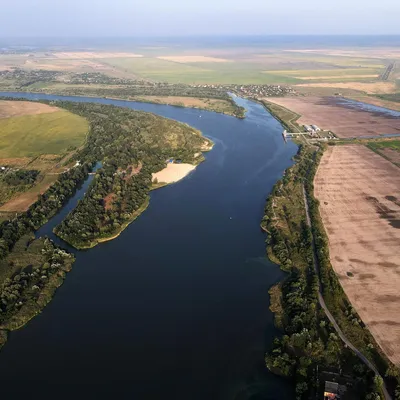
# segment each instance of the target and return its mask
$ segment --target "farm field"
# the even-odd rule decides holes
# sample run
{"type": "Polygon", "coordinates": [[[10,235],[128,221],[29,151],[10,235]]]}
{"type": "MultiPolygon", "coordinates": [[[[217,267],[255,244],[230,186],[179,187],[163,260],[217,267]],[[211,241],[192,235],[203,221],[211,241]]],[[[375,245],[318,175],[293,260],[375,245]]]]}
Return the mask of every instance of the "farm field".
{"type": "Polygon", "coordinates": [[[38,194],[42,193],[56,181],[59,173],[66,169],[65,165],[76,149],[84,143],[88,129],[88,122],[83,118],[58,108],[39,103],[19,101],[0,101],[0,165],[3,169],[0,176],[0,212],[25,211],[37,198],[38,194]],[[33,173],[36,178],[26,181],[19,174],[33,173]]]}
{"type": "Polygon", "coordinates": [[[0,151],[0,158],[19,157],[33,157],[43,154],[61,154],[65,152],[71,147],[77,147],[83,144],[88,128],[86,121],[82,118],[60,109],[56,111],[52,110],[33,115],[23,115],[0,119],[0,136],[1,140],[0,151]]]}
{"type": "MultiPolygon", "coordinates": [[[[91,51],[37,52],[13,55],[0,55],[0,71],[13,67],[33,70],[40,69],[51,71],[80,72],[101,72],[114,77],[136,78],[175,83],[244,84],[304,84],[312,86],[327,83],[334,85],[343,83],[350,88],[369,91],[378,90],[370,86],[358,87],[357,84],[377,83],[388,65],[388,56],[381,52],[369,52],[362,49],[356,49],[351,52],[338,49],[327,49],[316,52],[307,50],[293,51],[282,49],[272,49],[266,46],[256,47],[251,46],[205,47],[194,48],[174,46],[137,46],[131,52],[117,50],[91,51]]],[[[377,93],[386,93],[393,88],[394,81],[380,82],[385,86],[377,93]]],[[[400,59],[397,48],[385,50],[396,59],[400,59]]]]}
{"type": "Polygon", "coordinates": [[[314,182],[315,188],[315,195],[320,202],[320,212],[329,240],[330,258],[333,267],[349,300],[389,359],[396,364],[400,364],[400,297],[398,291],[400,280],[400,255],[398,251],[400,247],[400,178],[399,169],[387,160],[362,145],[332,146],[324,153],[314,182]]]}
{"type": "Polygon", "coordinates": [[[268,98],[268,101],[277,104],[290,110],[302,116],[296,122],[301,125],[306,124],[314,124],[325,130],[330,130],[339,137],[346,138],[375,135],[390,134],[400,133],[400,118],[386,114],[358,109],[350,107],[339,98],[335,97],[320,97],[311,96],[307,97],[268,98]]]}
{"type": "Polygon", "coordinates": [[[368,147],[379,154],[380,154],[396,165],[400,167],[400,140],[391,140],[389,141],[376,141],[368,143],[368,147]]]}

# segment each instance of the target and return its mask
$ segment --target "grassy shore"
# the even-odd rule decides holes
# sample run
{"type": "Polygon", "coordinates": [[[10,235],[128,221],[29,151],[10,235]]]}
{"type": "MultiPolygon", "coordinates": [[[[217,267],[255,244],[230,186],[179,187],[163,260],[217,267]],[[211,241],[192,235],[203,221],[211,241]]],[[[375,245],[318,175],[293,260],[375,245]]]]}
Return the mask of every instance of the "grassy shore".
{"type": "Polygon", "coordinates": [[[282,106],[266,101],[262,101],[262,103],[266,108],[276,119],[280,121],[283,126],[285,127],[288,132],[302,132],[301,128],[296,121],[302,116],[282,106]]]}

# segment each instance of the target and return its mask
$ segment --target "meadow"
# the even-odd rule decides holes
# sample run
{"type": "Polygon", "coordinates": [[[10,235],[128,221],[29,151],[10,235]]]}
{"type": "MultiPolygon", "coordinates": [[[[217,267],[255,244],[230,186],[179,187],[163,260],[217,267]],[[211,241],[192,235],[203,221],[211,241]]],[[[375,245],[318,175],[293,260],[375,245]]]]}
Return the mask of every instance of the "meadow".
{"type": "Polygon", "coordinates": [[[68,168],[66,165],[73,154],[85,142],[89,127],[87,121],[83,118],[64,110],[39,103],[20,101],[0,101],[0,166],[6,168],[0,172],[0,215],[27,210],[37,199],[38,195],[43,193],[57,180],[58,176],[68,168]],[[25,174],[33,173],[36,178],[27,181],[17,176],[25,174]]]}
{"type": "MultiPolygon", "coordinates": [[[[40,69],[52,71],[79,72],[100,72],[112,76],[178,83],[229,84],[299,84],[333,82],[367,82],[379,80],[389,62],[382,52],[372,53],[361,49],[354,49],[350,52],[328,49],[317,51],[308,50],[272,49],[266,46],[257,47],[238,45],[226,46],[208,46],[198,47],[186,45],[148,46],[138,46],[133,48],[131,52],[110,51],[62,53],[37,53],[22,55],[0,55],[0,70],[13,66],[31,70],[40,69]]],[[[400,58],[400,54],[392,50],[393,60],[400,58]]],[[[40,82],[34,82],[32,89],[42,87],[40,82]]],[[[392,76],[397,76],[396,67],[392,76]]]]}
{"type": "Polygon", "coordinates": [[[32,157],[38,156],[42,154],[62,154],[72,147],[78,147],[83,144],[88,129],[88,125],[85,119],[65,111],[61,110],[56,112],[33,115],[27,115],[0,119],[0,158],[9,158],[32,157]]]}

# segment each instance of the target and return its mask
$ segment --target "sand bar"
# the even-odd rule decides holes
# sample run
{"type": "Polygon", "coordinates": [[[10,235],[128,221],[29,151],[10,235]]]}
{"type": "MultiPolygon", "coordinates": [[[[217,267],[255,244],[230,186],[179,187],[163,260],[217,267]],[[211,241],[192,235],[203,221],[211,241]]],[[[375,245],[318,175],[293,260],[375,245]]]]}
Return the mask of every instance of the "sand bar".
{"type": "Polygon", "coordinates": [[[196,166],[191,164],[184,163],[180,164],[169,163],[166,168],[156,173],[153,173],[152,176],[153,182],[156,178],[159,183],[171,183],[176,182],[183,178],[196,168],[196,166]]]}

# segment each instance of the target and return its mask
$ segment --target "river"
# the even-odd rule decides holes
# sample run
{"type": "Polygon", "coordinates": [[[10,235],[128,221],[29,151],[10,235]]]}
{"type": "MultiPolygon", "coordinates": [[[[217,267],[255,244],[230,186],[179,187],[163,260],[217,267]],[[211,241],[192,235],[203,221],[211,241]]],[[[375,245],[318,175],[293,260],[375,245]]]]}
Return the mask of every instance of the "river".
{"type": "MultiPolygon", "coordinates": [[[[264,367],[264,354],[277,332],[273,324],[273,316],[269,309],[268,288],[283,278],[283,273],[265,257],[265,237],[259,226],[266,198],[277,180],[290,165],[298,146],[282,140],[282,126],[261,105],[239,98],[234,99],[248,110],[246,118],[242,120],[220,114],[187,108],[104,99],[15,93],[33,99],[56,99],[105,103],[147,111],[187,123],[201,131],[215,142],[214,150],[206,154],[206,161],[182,181],[152,192],[149,208],[116,239],[89,250],[76,252],[76,261],[62,286],[46,309],[22,329],[12,333],[0,354],[1,397],[5,399],[26,399],[26,393],[40,393],[40,398],[111,399],[238,400],[293,399],[292,387],[288,382],[266,371],[264,367]]],[[[87,189],[87,182],[61,212],[67,213],[87,189]]],[[[56,216],[40,230],[40,234],[49,234],[61,216],[56,216]]]]}

